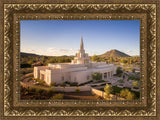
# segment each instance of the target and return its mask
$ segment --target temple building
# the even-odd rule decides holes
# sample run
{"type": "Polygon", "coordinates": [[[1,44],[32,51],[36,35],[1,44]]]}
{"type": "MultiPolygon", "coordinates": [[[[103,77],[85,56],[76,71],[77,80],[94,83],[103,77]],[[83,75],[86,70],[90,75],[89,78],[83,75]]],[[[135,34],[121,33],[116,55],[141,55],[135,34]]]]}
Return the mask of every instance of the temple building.
{"type": "Polygon", "coordinates": [[[58,83],[56,84],[62,83],[67,81],[70,82],[76,82],[79,84],[92,80],[92,74],[96,72],[98,72],[102,74],[102,80],[106,80],[112,77],[114,73],[115,75],[116,73],[116,66],[113,64],[107,64],[104,62],[92,62],[89,58],[88,54],[86,53],[85,53],[83,41],[83,37],[81,35],[81,40],[80,49],[79,51],[71,62],[72,63],[49,63],[48,66],[35,66],[34,69],[34,78],[38,78],[43,80],[49,85],[53,82],[58,83]]]}

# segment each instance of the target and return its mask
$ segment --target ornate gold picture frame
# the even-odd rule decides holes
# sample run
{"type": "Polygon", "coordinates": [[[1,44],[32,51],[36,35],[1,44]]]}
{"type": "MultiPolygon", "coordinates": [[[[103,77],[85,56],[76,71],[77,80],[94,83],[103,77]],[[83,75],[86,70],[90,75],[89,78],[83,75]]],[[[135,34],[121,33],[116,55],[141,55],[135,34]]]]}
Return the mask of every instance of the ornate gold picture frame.
{"type": "Polygon", "coordinates": [[[58,1],[41,0],[37,1],[26,1],[20,0],[8,1],[4,1],[0,0],[0,14],[1,18],[0,25],[0,39],[1,37],[0,44],[1,48],[0,53],[1,58],[2,58],[0,66],[1,71],[0,76],[1,79],[0,84],[1,91],[0,89],[0,118],[3,119],[50,119],[136,119],[153,119],[157,120],[160,119],[160,110],[159,112],[160,104],[160,97],[157,95],[160,94],[159,87],[159,81],[160,77],[159,73],[160,63],[160,54],[159,56],[160,48],[160,32],[158,22],[160,25],[160,1],[156,0],[151,1],[147,0],[144,0],[140,2],[138,0],[134,1],[119,1],[113,0],[112,2],[108,0],[98,1],[94,1],[90,0],[86,1],[74,1],[70,0],[58,1]],[[141,88],[140,92],[141,94],[139,100],[121,100],[123,101],[105,100],[20,100],[20,79],[19,74],[20,70],[19,66],[20,62],[20,20],[140,20],[140,38],[141,78],[141,88]]]}

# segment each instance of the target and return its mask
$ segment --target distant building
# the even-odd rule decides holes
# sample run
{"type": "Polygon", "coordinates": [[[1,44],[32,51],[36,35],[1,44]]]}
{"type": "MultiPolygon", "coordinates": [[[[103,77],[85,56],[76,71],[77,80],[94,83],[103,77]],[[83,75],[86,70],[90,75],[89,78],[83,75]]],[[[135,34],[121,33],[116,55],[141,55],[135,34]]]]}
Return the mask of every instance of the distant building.
{"type": "Polygon", "coordinates": [[[104,62],[94,62],[90,61],[89,57],[87,53],[85,53],[83,42],[83,38],[81,36],[81,40],[80,49],[79,51],[71,62],[72,63],[49,63],[48,66],[38,66],[34,67],[34,77],[37,78],[44,80],[49,86],[52,82],[59,83],[57,84],[62,83],[67,81],[70,82],[77,82],[78,84],[86,82],[92,80],[92,74],[96,72],[98,72],[102,73],[102,79],[105,80],[113,76],[116,72],[116,66],[113,65],[115,64],[107,64],[104,62]]]}

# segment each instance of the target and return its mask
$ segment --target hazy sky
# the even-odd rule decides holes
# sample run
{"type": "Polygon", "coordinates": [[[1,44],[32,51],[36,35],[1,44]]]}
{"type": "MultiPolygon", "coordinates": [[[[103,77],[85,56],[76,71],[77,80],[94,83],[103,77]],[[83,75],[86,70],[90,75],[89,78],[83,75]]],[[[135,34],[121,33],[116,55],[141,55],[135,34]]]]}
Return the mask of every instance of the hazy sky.
{"type": "Polygon", "coordinates": [[[140,21],[138,20],[22,20],[20,24],[20,28],[21,36],[20,34],[21,44],[21,52],[35,53],[41,55],[57,56],[66,55],[75,55],[80,47],[81,35],[82,34],[83,35],[84,47],[86,51],[90,56],[95,54],[97,55],[102,54],[112,49],[116,49],[126,53],[132,56],[133,55],[139,55],[140,39],[140,21]]]}

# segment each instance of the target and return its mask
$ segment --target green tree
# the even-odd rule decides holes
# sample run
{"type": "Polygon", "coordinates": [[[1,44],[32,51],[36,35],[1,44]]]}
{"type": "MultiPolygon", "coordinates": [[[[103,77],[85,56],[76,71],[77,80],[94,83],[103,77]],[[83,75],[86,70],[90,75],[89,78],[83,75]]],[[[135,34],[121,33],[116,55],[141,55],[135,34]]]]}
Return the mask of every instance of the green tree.
{"type": "Polygon", "coordinates": [[[97,61],[98,60],[98,56],[97,55],[93,55],[91,58],[92,61],[97,61]]]}
{"type": "Polygon", "coordinates": [[[126,99],[128,92],[129,94],[129,90],[127,89],[122,89],[120,92],[120,96],[123,97],[125,97],[126,99]]]}
{"type": "Polygon", "coordinates": [[[107,85],[104,87],[105,94],[105,98],[108,98],[110,94],[113,90],[112,86],[109,85],[109,84],[105,84],[107,85]]]}
{"type": "Polygon", "coordinates": [[[126,97],[127,100],[133,100],[135,98],[135,94],[131,92],[128,92],[127,96],[126,97]]]}
{"type": "Polygon", "coordinates": [[[31,65],[32,64],[34,63],[33,59],[30,59],[27,63],[31,65]]]}
{"type": "Polygon", "coordinates": [[[122,91],[121,89],[120,96],[126,98],[128,100],[133,100],[135,98],[135,94],[131,92],[127,89],[123,89],[122,91]]]}
{"type": "Polygon", "coordinates": [[[138,81],[134,81],[133,83],[132,81],[132,85],[136,87],[140,86],[139,85],[138,81]]]}
{"type": "Polygon", "coordinates": [[[55,58],[51,58],[45,62],[48,64],[49,63],[55,63],[56,61],[56,59],[55,58]]]}
{"type": "Polygon", "coordinates": [[[48,57],[44,56],[42,58],[42,64],[45,65],[45,62],[47,58],[48,57]]]}
{"type": "Polygon", "coordinates": [[[92,61],[98,62],[105,61],[104,58],[100,57],[96,55],[93,55],[91,58],[92,61]]]}
{"type": "Polygon", "coordinates": [[[102,80],[102,74],[98,72],[92,74],[92,79],[97,80],[102,80]]]}
{"type": "Polygon", "coordinates": [[[123,73],[122,69],[120,68],[122,67],[118,67],[116,71],[117,75],[123,73]]]}

